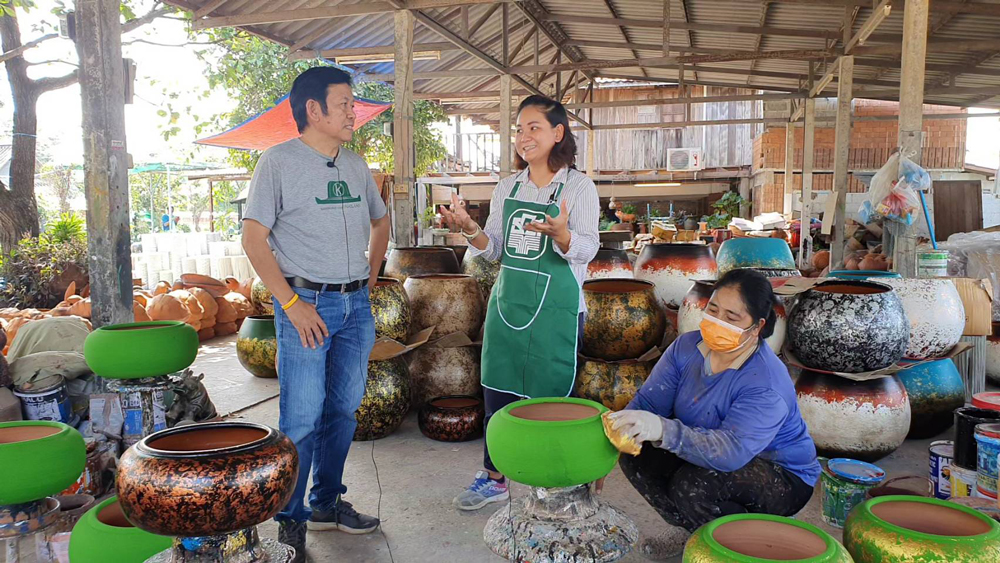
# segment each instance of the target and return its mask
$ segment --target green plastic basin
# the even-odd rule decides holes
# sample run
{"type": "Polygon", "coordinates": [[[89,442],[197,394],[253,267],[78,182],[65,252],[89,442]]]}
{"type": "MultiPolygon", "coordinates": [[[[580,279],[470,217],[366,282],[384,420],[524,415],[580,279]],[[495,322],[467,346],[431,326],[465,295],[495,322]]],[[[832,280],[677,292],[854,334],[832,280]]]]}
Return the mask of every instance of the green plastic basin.
{"type": "Polygon", "coordinates": [[[84,470],[86,451],[84,440],[77,430],[63,423],[48,421],[20,421],[0,423],[0,465],[2,469],[0,480],[0,505],[21,504],[58,494],[76,482],[84,470]]]}
{"type": "Polygon", "coordinates": [[[199,343],[197,332],[189,325],[178,321],[152,321],[104,326],[93,331],[87,338],[84,345],[85,358],[91,370],[101,377],[113,379],[136,379],[160,376],[183,370],[192,364],[197,354],[199,343]]]}
{"type": "Polygon", "coordinates": [[[127,520],[118,503],[118,496],[113,496],[86,512],[73,528],[70,538],[69,552],[71,563],[142,563],[154,555],[171,548],[173,538],[152,534],[134,526],[127,520]]]}

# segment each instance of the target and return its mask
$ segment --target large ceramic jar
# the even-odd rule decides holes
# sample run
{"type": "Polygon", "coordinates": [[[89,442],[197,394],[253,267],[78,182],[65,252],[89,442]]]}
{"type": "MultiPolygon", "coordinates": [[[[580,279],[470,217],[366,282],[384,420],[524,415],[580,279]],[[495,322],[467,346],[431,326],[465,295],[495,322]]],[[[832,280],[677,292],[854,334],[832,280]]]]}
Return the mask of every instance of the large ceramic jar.
{"type": "Polygon", "coordinates": [[[480,373],[480,348],[475,346],[450,347],[422,346],[409,354],[412,404],[416,409],[432,398],[453,395],[480,395],[482,391],[480,373]]]}
{"type": "Polygon", "coordinates": [[[822,283],[799,295],[788,321],[788,340],[792,353],[805,366],[814,369],[850,373],[858,373],[882,369],[894,364],[902,358],[909,341],[910,325],[905,314],[901,300],[891,288],[880,283],[843,280],[822,283]]]}
{"type": "Polygon", "coordinates": [[[477,339],[485,314],[485,304],[478,285],[473,277],[463,274],[426,274],[410,276],[403,284],[410,302],[411,314],[411,332],[415,333],[426,328],[435,327],[434,335],[438,337],[458,332],[465,333],[473,342],[477,339]]]}
{"type": "Polygon", "coordinates": [[[421,245],[416,248],[447,248],[453,250],[456,256],[458,263],[461,264],[465,255],[468,250],[469,246],[467,245],[421,245]]]}
{"type": "Polygon", "coordinates": [[[917,365],[900,371],[896,375],[906,389],[911,412],[911,420],[910,429],[907,437],[911,439],[921,439],[936,436],[951,427],[954,421],[953,410],[965,405],[965,384],[954,362],[945,358],[917,365]]]}
{"type": "Polygon", "coordinates": [[[965,313],[963,303],[956,287],[949,279],[879,278],[879,282],[892,287],[901,300],[910,326],[909,343],[905,354],[907,358],[919,360],[943,356],[960,341],[965,327],[965,313]]]}
{"type": "Polygon", "coordinates": [[[742,237],[729,239],[722,243],[717,255],[718,272],[720,276],[734,269],[749,268],[767,271],[793,271],[797,269],[790,247],[784,239],[776,238],[742,237]]]}
{"type": "Polygon", "coordinates": [[[487,426],[487,443],[492,460],[500,472],[516,482],[530,486],[547,488],[572,486],[590,483],[606,476],[614,467],[618,458],[618,452],[604,434],[601,414],[609,409],[598,403],[579,398],[541,398],[518,401],[506,406],[494,415],[487,426]]]}
{"type": "Polygon", "coordinates": [[[651,373],[656,361],[644,362],[629,360],[611,362],[599,360],[580,358],[574,390],[576,396],[601,403],[609,409],[617,411],[625,408],[651,373]]]}
{"type": "Polygon", "coordinates": [[[622,249],[606,248],[603,247],[598,250],[596,255],[592,261],[588,264],[587,273],[587,279],[618,278],[633,278],[633,268],[626,250],[622,249]]]}
{"type": "Polygon", "coordinates": [[[846,458],[872,462],[891,454],[904,442],[910,428],[911,412],[906,390],[895,375],[861,382],[857,382],[838,376],[803,369],[795,384],[799,409],[820,455],[831,458],[846,458]]]}
{"type": "Polygon", "coordinates": [[[992,335],[987,337],[986,348],[986,373],[987,377],[1000,386],[1000,323],[992,322],[992,335]]]}
{"type": "Polygon", "coordinates": [[[51,421],[18,421],[0,423],[0,458],[3,468],[0,480],[0,506],[27,503],[58,494],[77,481],[84,469],[86,457],[86,449],[83,438],[77,430],[63,423],[51,421]]]}
{"type": "Polygon", "coordinates": [[[356,413],[357,426],[354,435],[354,441],[381,439],[396,430],[409,410],[411,399],[409,373],[406,361],[400,356],[391,359],[368,361],[368,376],[362,401],[356,413]]]}
{"type": "Polygon", "coordinates": [[[266,378],[277,378],[276,362],[277,346],[274,317],[273,315],[256,315],[247,317],[239,329],[236,346],[238,359],[241,365],[255,377],[266,378]]]}
{"type": "Polygon", "coordinates": [[[378,338],[386,337],[405,343],[408,338],[411,322],[411,312],[409,299],[401,281],[394,278],[380,277],[370,292],[371,307],[375,323],[375,331],[378,338]]]}
{"type": "MultiPolygon", "coordinates": [[[[700,330],[700,325],[703,319],[705,312],[714,290],[714,281],[699,281],[694,283],[684,298],[679,309],[677,325],[679,334],[700,330]]],[[[785,307],[779,299],[773,307],[775,314],[775,324],[773,334],[765,340],[775,354],[779,354],[786,338],[787,326],[787,315],[785,307]]]]}
{"type": "Polygon", "coordinates": [[[134,379],[160,376],[183,370],[192,364],[198,352],[199,344],[197,332],[188,324],[178,321],[149,321],[103,326],[90,333],[84,342],[84,354],[88,365],[95,374],[108,379],[134,379]]]}
{"type": "Polygon", "coordinates": [[[458,396],[438,397],[430,400],[421,407],[418,413],[418,425],[421,432],[427,437],[437,441],[454,442],[461,442],[475,439],[482,435],[485,417],[484,402],[476,396],[458,396]]]}
{"type": "Polygon", "coordinates": [[[173,541],[170,537],[152,534],[136,527],[125,517],[117,497],[113,496],[102,502],[84,514],[73,528],[69,546],[69,555],[72,563],[143,563],[149,558],[171,547],[173,541]]]}
{"type": "Polygon", "coordinates": [[[157,432],[146,437],[125,452],[119,462],[116,483],[122,508],[129,520],[139,528],[158,535],[190,537],[226,534],[248,528],[273,517],[288,503],[293,492],[299,467],[296,447],[282,432],[263,425],[245,422],[217,422],[180,426],[157,432]]]}
{"type": "Polygon", "coordinates": [[[799,563],[853,563],[853,560],[844,547],[829,534],[814,525],[790,518],[766,514],[738,514],[720,517],[697,529],[688,540],[683,553],[683,563],[763,563],[793,560],[799,563]]]}
{"type": "Polygon", "coordinates": [[[647,281],[627,279],[602,279],[586,281],[583,285],[583,292],[587,310],[584,323],[583,354],[590,357],[606,360],[634,359],[660,344],[663,338],[666,322],[666,317],[656,298],[654,285],[647,281]]]}
{"type": "Polygon", "coordinates": [[[274,315],[274,306],[271,292],[259,277],[256,277],[251,286],[251,302],[256,310],[258,315],[274,315]]]}
{"type": "Polygon", "coordinates": [[[480,256],[475,256],[467,252],[464,257],[462,263],[462,273],[469,275],[475,278],[480,287],[484,300],[488,302],[492,288],[498,278],[501,266],[500,260],[490,261],[480,256]]]}
{"type": "Polygon", "coordinates": [[[645,245],[633,267],[635,278],[652,282],[656,287],[656,294],[662,306],[677,309],[694,280],[716,279],[717,275],[715,258],[709,246],[698,244],[682,244],[665,243],[645,245]]]}
{"type": "Polygon", "coordinates": [[[994,563],[1000,560],[1000,524],[976,510],[940,499],[911,496],[883,496],[865,502],[852,510],[846,522],[843,535],[845,547],[857,562],[913,563],[920,562],[975,563],[994,563]]]}
{"type": "Polygon", "coordinates": [[[385,275],[405,282],[409,276],[425,274],[457,274],[460,270],[458,261],[454,251],[446,247],[398,247],[391,250],[387,259],[385,270],[385,275]]]}

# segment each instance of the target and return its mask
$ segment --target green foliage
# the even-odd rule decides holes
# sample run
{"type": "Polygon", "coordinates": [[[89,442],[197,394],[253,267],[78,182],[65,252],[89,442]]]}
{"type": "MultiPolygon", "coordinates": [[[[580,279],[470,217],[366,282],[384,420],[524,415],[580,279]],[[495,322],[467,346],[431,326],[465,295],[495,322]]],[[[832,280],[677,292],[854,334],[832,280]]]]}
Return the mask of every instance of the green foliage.
{"type": "Polygon", "coordinates": [[[747,201],[735,192],[727,192],[724,196],[711,205],[717,211],[712,215],[702,217],[701,221],[706,221],[708,229],[715,229],[726,228],[734,217],[739,215],[741,205],[747,201]]]}
{"type": "Polygon", "coordinates": [[[26,238],[20,241],[17,247],[3,260],[2,274],[6,284],[0,291],[0,301],[21,308],[52,308],[61,301],[68,281],[72,279],[85,278],[88,272],[87,243],[84,235],[72,236],[64,241],[58,241],[59,234],[50,230],[38,238],[26,238]]]}
{"type": "Polygon", "coordinates": [[[636,206],[633,204],[625,204],[622,208],[622,213],[628,215],[632,215],[636,213],[636,206]]]}
{"type": "Polygon", "coordinates": [[[41,236],[49,242],[56,244],[71,242],[86,242],[86,224],[84,218],[74,213],[61,213],[59,219],[50,223],[47,227],[45,232],[41,236]]]}

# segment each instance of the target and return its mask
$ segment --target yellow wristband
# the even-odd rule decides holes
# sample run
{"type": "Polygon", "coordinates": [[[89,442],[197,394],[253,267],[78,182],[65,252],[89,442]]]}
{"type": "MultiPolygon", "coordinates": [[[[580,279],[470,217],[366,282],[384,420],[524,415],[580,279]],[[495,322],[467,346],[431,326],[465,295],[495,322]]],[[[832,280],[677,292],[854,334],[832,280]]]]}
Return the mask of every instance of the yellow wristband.
{"type": "Polygon", "coordinates": [[[293,298],[289,300],[286,304],[282,305],[282,310],[287,310],[298,301],[299,297],[300,296],[296,293],[293,298]]]}

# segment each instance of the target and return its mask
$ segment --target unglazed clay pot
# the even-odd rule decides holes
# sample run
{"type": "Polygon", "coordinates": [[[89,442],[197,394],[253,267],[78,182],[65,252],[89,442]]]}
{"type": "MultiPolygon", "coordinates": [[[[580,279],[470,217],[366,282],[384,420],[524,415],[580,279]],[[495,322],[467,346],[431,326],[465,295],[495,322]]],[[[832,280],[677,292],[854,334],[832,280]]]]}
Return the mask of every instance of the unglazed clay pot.
{"type": "Polygon", "coordinates": [[[134,526],[125,516],[116,496],[104,501],[84,514],[74,527],[70,538],[69,553],[72,563],[141,563],[160,552],[170,548],[173,538],[152,534],[134,526]]]}
{"type": "Polygon", "coordinates": [[[112,379],[134,379],[160,376],[183,370],[192,364],[198,352],[199,344],[197,332],[188,324],[178,321],[149,321],[103,326],[90,333],[84,342],[84,354],[88,365],[94,373],[102,377],[112,379]]]}
{"type": "Polygon", "coordinates": [[[405,282],[409,276],[427,274],[457,274],[460,270],[458,261],[454,251],[446,247],[398,247],[391,250],[387,259],[385,270],[385,275],[405,282]]]}
{"type": "Polygon", "coordinates": [[[742,237],[729,239],[722,243],[717,256],[718,272],[720,276],[733,269],[746,268],[775,271],[793,271],[797,269],[790,247],[784,239],[775,238],[742,237]]]}
{"type": "Polygon", "coordinates": [[[993,321],[992,326],[993,330],[991,335],[987,337],[986,350],[986,373],[987,377],[1000,386],[1000,323],[993,321]]]}
{"type": "Polygon", "coordinates": [[[139,528],[158,535],[193,537],[226,534],[248,528],[273,517],[288,503],[293,492],[299,467],[296,447],[283,433],[267,426],[245,422],[217,422],[180,426],[157,432],[146,437],[125,452],[119,461],[117,481],[120,503],[129,520],[139,528]]]}
{"type": "Polygon", "coordinates": [[[86,449],[83,438],[77,430],[63,423],[50,421],[19,421],[0,423],[0,458],[3,468],[0,480],[0,506],[32,502],[61,492],[78,480],[84,469],[86,458],[86,449]]]}
{"type": "Polygon", "coordinates": [[[412,404],[414,408],[418,408],[432,398],[451,395],[481,395],[480,360],[480,348],[473,346],[453,347],[447,348],[432,346],[422,346],[409,354],[412,404]]]}
{"type": "Polygon", "coordinates": [[[799,563],[854,563],[845,548],[830,535],[814,525],[790,518],[766,514],[736,514],[715,519],[694,532],[685,546],[682,563],[762,563],[793,560],[799,563]]]}
{"type": "Polygon", "coordinates": [[[411,311],[409,299],[402,283],[394,278],[380,277],[370,292],[371,307],[375,323],[376,338],[387,337],[405,343],[408,339],[411,322],[411,311]]]}
{"type": "Polygon", "coordinates": [[[855,382],[839,376],[804,369],[795,383],[798,406],[819,454],[831,458],[846,458],[872,462],[889,455],[903,443],[910,429],[911,413],[906,390],[895,375],[862,382],[855,382]]]}
{"type": "Polygon", "coordinates": [[[965,404],[965,384],[954,362],[947,359],[917,365],[901,371],[896,374],[906,390],[911,411],[911,424],[907,438],[914,439],[930,438],[937,435],[951,427],[954,420],[953,411],[965,404]]]}
{"type": "Polygon", "coordinates": [[[905,354],[907,358],[919,360],[943,356],[960,341],[965,325],[965,313],[963,303],[956,287],[949,279],[881,278],[879,282],[892,287],[901,300],[910,326],[909,343],[905,354]]]}
{"type": "Polygon", "coordinates": [[[368,361],[368,376],[363,399],[356,413],[357,426],[354,435],[354,441],[381,439],[396,430],[409,410],[411,399],[409,373],[406,361],[399,355],[393,359],[368,361]]]}
{"type": "Polygon", "coordinates": [[[464,274],[428,274],[410,276],[403,284],[409,298],[411,310],[411,332],[415,333],[426,328],[435,327],[434,335],[438,337],[458,332],[465,333],[472,341],[476,340],[485,317],[485,304],[480,290],[474,278],[464,274]]]}
{"type": "MultiPolygon", "coordinates": [[[[682,334],[687,332],[698,331],[714,289],[714,281],[696,281],[685,296],[678,311],[678,332],[682,334]]],[[[787,330],[787,315],[785,307],[780,300],[773,305],[776,316],[774,331],[766,341],[775,354],[779,354],[784,343],[787,330]]]]}
{"type": "Polygon", "coordinates": [[[466,395],[441,397],[432,399],[422,406],[418,413],[418,425],[422,433],[433,440],[449,442],[462,442],[477,438],[482,434],[485,416],[485,410],[483,401],[476,397],[466,395]]]}
{"type": "Polygon", "coordinates": [[[655,284],[657,297],[663,307],[678,308],[694,280],[716,279],[717,275],[716,262],[711,249],[708,245],[663,243],[645,245],[634,265],[634,274],[636,279],[649,281],[655,284]]]}
{"type": "Polygon", "coordinates": [[[241,365],[249,372],[256,377],[265,378],[277,378],[276,364],[277,344],[274,319],[274,315],[255,315],[246,318],[239,329],[236,346],[238,359],[241,365]]]}
{"type": "Polygon", "coordinates": [[[587,273],[587,279],[618,278],[633,278],[633,269],[626,250],[620,249],[607,248],[601,247],[592,261],[588,264],[587,273]]]}
{"type": "Polygon", "coordinates": [[[883,496],[865,502],[852,510],[846,522],[843,535],[845,546],[857,562],[901,562],[994,563],[1000,560],[1000,524],[978,511],[944,500],[911,496],[883,496]]]}
{"type": "Polygon", "coordinates": [[[789,315],[787,336],[791,351],[802,364],[812,369],[850,373],[858,373],[882,369],[894,364],[902,358],[909,342],[910,327],[900,299],[890,287],[879,283],[843,280],[822,283],[801,294],[789,315]]]}
{"type": "Polygon", "coordinates": [[[665,315],[656,298],[654,285],[647,281],[628,279],[602,279],[586,281],[583,285],[583,292],[587,310],[584,323],[583,354],[590,357],[611,361],[637,358],[662,342],[666,321],[665,315]]]}
{"type": "Polygon", "coordinates": [[[251,302],[255,308],[258,315],[274,315],[274,308],[272,294],[260,278],[255,278],[251,287],[251,302]]]}
{"type": "Polygon", "coordinates": [[[610,362],[606,361],[580,358],[574,392],[578,397],[602,403],[606,407],[615,411],[625,408],[651,373],[656,361],[644,362],[628,360],[610,362]]]}
{"type": "Polygon", "coordinates": [[[496,281],[500,272],[501,264],[499,260],[495,261],[489,261],[479,256],[473,257],[471,253],[466,253],[462,263],[462,273],[470,275],[475,278],[480,287],[485,302],[488,302],[492,288],[496,281]]]}
{"type": "Polygon", "coordinates": [[[619,454],[604,433],[601,414],[609,409],[598,403],[579,398],[541,398],[518,401],[508,405],[492,416],[487,428],[487,443],[491,458],[499,471],[516,482],[535,487],[567,487],[589,483],[604,477],[613,469],[619,454]]]}

